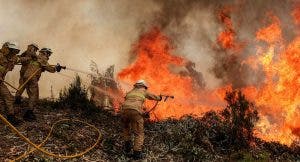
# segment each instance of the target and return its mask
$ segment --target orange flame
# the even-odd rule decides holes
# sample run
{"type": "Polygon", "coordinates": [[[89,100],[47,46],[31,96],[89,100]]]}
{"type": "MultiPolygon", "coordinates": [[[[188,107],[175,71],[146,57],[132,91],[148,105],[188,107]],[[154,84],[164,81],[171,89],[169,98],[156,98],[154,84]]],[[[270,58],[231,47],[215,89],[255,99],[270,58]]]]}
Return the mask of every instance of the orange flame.
{"type": "Polygon", "coordinates": [[[224,49],[230,49],[236,52],[238,52],[242,49],[243,45],[242,43],[238,43],[236,40],[236,33],[233,26],[233,23],[230,17],[230,13],[232,12],[232,8],[230,7],[224,7],[220,12],[218,15],[218,18],[224,26],[224,31],[222,31],[219,35],[217,39],[218,44],[224,49]]]}
{"type": "Polygon", "coordinates": [[[300,23],[300,3],[299,3],[295,5],[294,9],[291,14],[293,16],[295,24],[299,25],[300,23]]]}
{"type": "Polygon", "coordinates": [[[279,22],[279,20],[276,16],[270,15],[271,21],[272,19],[272,24],[264,28],[260,29],[259,30],[256,34],[256,38],[259,40],[266,41],[264,42],[270,43],[274,43],[278,41],[281,41],[282,37],[281,34],[281,30],[279,22]]]}
{"type": "MultiPolygon", "coordinates": [[[[296,37],[293,41],[286,43],[282,36],[282,31],[279,18],[274,15],[269,14],[270,24],[258,30],[255,35],[257,40],[252,43],[257,43],[257,52],[245,59],[242,63],[251,65],[254,70],[258,70],[261,66],[265,76],[264,82],[258,86],[248,86],[241,89],[247,97],[253,101],[256,105],[260,114],[260,120],[256,126],[256,135],[261,138],[268,141],[278,141],[284,144],[290,145],[294,141],[300,138],[300,63],[300,35],[296,37]],[[261,41],[269,45],[267,47],[259,45],[261,41]]],[[[172,54],[174,47],[170,44],[170,40],[157,28],[153,28],[148,32],[142,35],[137,43],[134,47],[134,55],[136,59],[130,66],[122,70],[118,75],[119,79],[133,84],[137,79],[145,79],[150,85],[150,91],[157,94],[161,93],[174,95],[176,99],[166,102],[162,102],[152,115],[152,118],[163,119],[170,117],[178,118],[186,114],[200,115],[212,109],[217,111],[225,105],[223,99],[226,91],[231,89],[231,84],[214,90],[198,90],[193,84],[192,78],[171,70],[175,67],[184,70],[186,63],[190,61],[180,56],[172,54]]],[[[230,18],[231,9],[226,9],[219,14],[219,18],[224,26],[224,30],[218,35],[217,42],[223,50],[229,50],[235,53],[240,53],[243,48],[243,43],[237,42],[237,36],[233,26],[233,22],[230,18]]],[[[295,17],[300,17],[298,11],[294,10],[292,15],[295,17]]],[[[295,23],[298,24],[298,19],[295,19],[295,23]]]]}
{"type": "MultiPolygon", "coordinates": [[[[166,36],[162,34],[158,28],[153,28],[150,32],[143,34],[134,48],[135,49],[134,53],[137,57],[134,63],[120,72],[118,75],[119,79],[132,83],[140,79],[145,79],[149,83],[151,91],[157,94],[161,93],[166,94],[174,95],[175,99],[160,103],[154,114],[157,119],[162,119],[170,117],[174,117],[178,118],[186,114],[191,114],[200,115],[208,110],[208,109],[217,108],[217,106],[204,105],[201,101],[203,96],[202,92],[198,92],[194,90],[193,81],[189,76],[181,75],[170,70],[170,66],[185,69],[185,64],[188,60],[184,58],[177,56],[171,54],[173,48],[169,42],[171,41],[166,36]]],[[[219,102],[218,92],[210,94],[212,103],[221,103],[219,102]]],[[[148,103],[148,108],[154,103],[148,103]]]]}
{"type": "Polygon", "coordinates": [[[262,40],[269,44],[269,47],[264,51],[260,50],[258,58],[257,58],[263,67],[266,78],[262,87],[256,88],[257,92],[255,98],[256,105],[260,108],[259,111],[261,114],[261,119],[257,126],[258,131],[257,135],[262,138],[269,141],[278,141],[285,144],[290,144],[299,137],[296,130],[300,127],[299,115],[300,111],[298,107],[300,104],[299,82],[300,70],[298,63],[300,60],[300,48],[299,50],[300,37],[291,42],[286,48],[282,48],[283,44],[280,42],[283,42],[281,35],[280,21],[276,16],[271,16],[272,23],[266,27],[258,30],[256,34],[258,40],[262,40]],[[279,59],[274,59],[276,55],[279,59]],[[278,52],[274,50],[277,48],[278,52]]]}

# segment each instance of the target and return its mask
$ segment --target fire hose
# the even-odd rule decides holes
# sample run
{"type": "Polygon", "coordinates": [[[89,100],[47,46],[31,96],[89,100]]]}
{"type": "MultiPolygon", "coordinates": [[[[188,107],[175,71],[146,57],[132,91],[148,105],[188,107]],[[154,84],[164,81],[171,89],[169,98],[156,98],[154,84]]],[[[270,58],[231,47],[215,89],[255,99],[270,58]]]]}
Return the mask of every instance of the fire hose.
{"type": "Polygon", "coordinates": [[[29,77],[23,84],[19,86],[18,91],[22,89],[22,87],[23,89],[25,85],[41,70],[41,68],[38,68],[37,70],[32,73],[29,77]]]}
{"type": "MultiPolygon", "coordinates": [[[[32,146],[33,148],[27,152],[20,156],[15,159],[11,160],[13,162],[21,159],[32,153],[37,150],[49,156],[51,156],[57,158],[62,158],[67,159],[79,157],[85,154],[95,148],[96,146],[100,141],[102,136],[100,130],[97,128],[95,126],[83,121],[72,119],[63,119],[58,121],[53,124],[48,134],[44,140],[43,142],[38,145],[37,145],[32,142],[26,137],[17,130],[5,117],[0,114],[0,118],[4,123],[6,125],[25,142],[32,146]],[[98,133],[98,137],[96,141],[92,146],[88,148],[84,151],[73,155],[60,155],[52,153],[42,148],[41,147],[47,142],[51,135],[56,125],[62,122],[66,122],[68,121],[72,121],[77,122],[88,125],[89,126],[93,128],[98,133]]],[[[33,73],[32,74],[19,88],[16,88],[9,83],[5,81],[2,79],[0,79],[2,81],[17,91],[23,88],[41,69],[42,68],[39,68],[33,73]]]]}
{"type": "Polygon", "coordinates": [[[4,83],[9,86],[15,90],[19,91],[18,90],[18,89],[11,84],[1,78],[0,77],[0,81],[4,83]]]}
{"type": "Polygon", "coordinates": [[[48,134],[44,141],[38,145],[37,145],[32,142],[26,137],[22,134],[4,117],[0,114],[0,118],[4,123],[6,125],[15,133],[25,142],[29,144],[33,147],[30,151],[26,152],[22,155],[15,159],[11,160],[13,162],[21,159],[32,153],[37,150],[49,156],[51,156],[57,158],[62,158],[67,159],[79,157],[85,154],[91,150],[96,147],[96,146],[100,141],[102,136],[100,130],[97,128],[95,126],[83,121],[70,119],[63,119],[56,122],[52,125],[51,129],[48,134]],[[88,148],[84,151],[73,155],[60,155],[52,153],[40,147],[42,147],[50,137],[54,129],[55,125],[62,122],[66,122],[67,121],[73,121],[85,124],[91,127],[98,132],[98,137],[96,141],[92,146],[88,148]]]}
{"type": "Polygon", "coordinates": [[[19,88],[14,87],[14,86],[1,78],[0,77],[0,81],[4,83],[15,90],[18,91],[23,88],[24,88],[24,87],[37,73],[42,69],[40,68],[38,69],[32,73],[28,79],[21,85],[20,84],[19,88]]]}
{"type": "MultiPolygon", "coordinates": [[[[41,70],[43,69],[41,68],[39,68],[33,72],[24,83],[17,88],[12,85],[6,81],[0,78],[0,81],[4,82],[6,84],[12,88],[18,91],[25,87],[28,82],[41,70]]],[[[63,66],[62,68],[64,69],[67,68],[63,66]]],[[[50,66],[54,66],[56,65],[52,65],[50,66]]]]}
{"type": "MultiPolygon", "coordinates": [[[[18,90],[22,90],[20,89],[24,88],[24,85],[25,87],[27,83],[41,70],[42,70],[42,68],[38,68],[37,70],[33,72],[23,84],[19,86],[18,90]]],[[[61,69],[66,69],[66,67],[65,66],[61,66],[58,64],[56,65],[49,65],[52,66],[57,66],[57,65],[61,67],[61,69]]]]}
{"type": "MultiPolygon", "coordinates": [[[[165,97],[164,102],[166,102],[169,98],[174,99],[175,97],[171,95],[160,95],[161,97],[165,97]]],[[[145,113],[149,113],[155,110],[159,102],[160,101],[156,101],[156,102],[152,108],[145,113]]]]}

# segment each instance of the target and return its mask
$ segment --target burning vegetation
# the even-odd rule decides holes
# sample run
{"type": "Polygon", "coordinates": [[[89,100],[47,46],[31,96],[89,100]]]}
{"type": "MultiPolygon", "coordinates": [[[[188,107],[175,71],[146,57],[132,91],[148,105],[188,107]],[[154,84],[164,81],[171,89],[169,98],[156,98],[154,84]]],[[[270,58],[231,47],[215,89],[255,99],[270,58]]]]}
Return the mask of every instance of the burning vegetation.
{"type": "MultiPolygon", "coordinates": [[[[292,3],[292,9],[288,19],[293,21],[288,24],[294,27],[292,32],[286,32],[285,26],[286,20],[280,15],[273,11],[264,11],[263,17],[258,17],[262,22],[255,24],[254,32],[246,34],[240,30],[241,19],[238,14],[242,12],[242,3],[238,5],[225,5],[221,3],[216,6],[213,1],[214,17],[218,25],[214,39],[210,40],[213,62],[209,72],[221,83],[216,87],[207,87],[208,83],[201,70],[197,69],[197,62],[178,52],[177,40],[184,37],[175,30],[168,30],[169,26],[176,28],[184,28],[183,20],[192,6],[206,6],[207,2],[201,1],[187,0],[187,7],[176,11],[177,7],[182,7],[184,1],[174,1],[174,9],[169,9],[170,1],[158,2],[163,10],[158,16],[158,22],[153,23],[141,32],[137,40],[132,46],[128,65],[115,74],[114,64],[103,73],[99,71],[96,62],[91,64],[90,84],[88,88],[82,87],[82,81],[78,75],[68,89],[63,89],[57,101],[41,101],[39,113],[46,114],[50,111],[68,111],[71,117],[83,118],[90,121],[100,128],[104,136],[100,146],[85,156],[95,160],[115,160],[128,160],[122,151],[121,128],[121,122],[118,112],[127,90],[121,83],[132,85],[139,79],[145,79],[149,84],[149,90],[155,94],[172,95],[174,99],[159,103],[155,110],[151,112],[149,120],[145,126],[145,151],[149,160],[195,161],[201,159],[210,161],[261,160],[269,161],[276,160],[284,160],[299,161],[300,157],[300,39],[299,31],[300,17],[300,4],[292,3]]],[[[145,104],[146,109],[150,110],[155,103],[150,101],[145,104]]],[[[76,152],[74,148],[69,153],[76,152]]],[[[30,132],[29,127],[24,129],[30,132]]],[[[33,155],[42,159],[39,155],[33,155]]]]}
{"type": "MultiPolygon", "coordinates": [[[[146,159],[153,161],[196,161],[200,159],[204,161],[233,161],[242,160],[251,161],[260,160],[264,161],[283,160],[297,161],[300,157],[300,147],[296,145],[288,146],[275,142],[267,142],[254,136],[254,127],[258,120],[257,107],[246,99],[245,95],[240,91],[228,91],[225,96],[226,106],[219,111],[209,111],[205,113],[200,117],[188,115],[184,115],[178,119],[170,118],[154,122],[149,120],[145,126],[145,132],[146,136],[144,149],[147,154],[146,159]]],[[[39,131],[39,136],[33,141],[43,141],[43,138],[51,128],[47,123],[56,121],[58,112],[61,118],[68,118],[83,119],[94,124],[100,129],[103,136],[101,144],[81,158],[73,159],[79,161],[89,160],[98,161],[124,161],[129,160],[125,155],[122,148],[121,125],[120,117],[98,107],[88,99],[86,88],[82,86],[80,77],[76,77],[73,83],[61,93],[60,100],[54,101],[41,100],[39,104],[38,114],[44,115],[47,120],[40,120],[40,124],[32,123],[28,125],[23,125],[21,129],[33,136],[39,131]]],[[[71,136],[66,136],[79,127],[75,124],[70,123],[57,126],[55,134],[46,145],[49,151],[61,154],[73,154],[89,146],[92,140],[95,136],[95,132],[87,129],[76,133],[71,136]],[[82,133],[87,138],[78,140],[78,137],[82,137],[82,133]],[[56,149],[61,146],[65,149],[56,149]]],[[[16,139],[14,135],[10,134],[9,138],[4,136],[0,143],[1,153],[10,152],[10,154],[0,156],[0,160],[7,158],[12,158],[24,150],[20,150],[24,144],[22,141],[16,139]],[[16,148],[12,150],[10,144],[14,144],[16,148]]],[[[46,157],[41,154],[34,154],[23,160],[26,161],[43,161],[47,160],[58,161],[58,159],[46,157]]],[[[0,134],[5,133],[5,129],[1,129],[0,134]]]]}
{"type": "MultiPolygon", "coordinates": [[[[205,83],[201,73],[195,70],[193,62],[181,56],[172,54],[175,48],[168,37],[158,28],[153,28],[140,36],[138,43],[134,44],[132,54],[135,59],[129,66],[118,73],[118,80],[132,84],[141,77],[150,83],[150,90],[154,92],[174,95],[176,99],[160,103],[157,108],[151,115],[151,124],[147,125],[146,134],[150,134],[146,139],[146,151],[149,156],[148,159],[161,160],[179,159],[190,160],[202,159],[215,160],[221,159],[234,160],[242,159],[259,160],[292,160],[299,159],[299,124],[297,120],[299,113],[299,98],[297,86],[299,81],[297,61],[299,61],[298,38],[285,48],[282,47],[283,38],[281,37],[279,20],[272,14],[271,24],[258,30],[256,34],[257,40],[266,42],[268,45],[266,49],[259,48],[256,58],[248,57],[249,61],[243,63],[239,62],[241,49],[236,50],[237,46],[228,46],[223,44],[223,38],[224,34],[220,34],[217,42],[220,46],[219,50],[223,50],[224,60],[228,65],[222,65],[225,69],[233,63],[237,63],[236,68],[238,74],[240,68],[246,66],[255,70],[256,66],[262,67],[265,75],[264,82],[258,86],[250,85],[239,85],[237,89],[229,83],[218,89],[210,90],[205,89],[205,83]],[[278,58],[274,58],[276,43],[281,48],[278,58]],[[222,106],[213,106],[219,102],[222,106]],[[271,38],[268,34],[274,34],[271,38]]],[[[112,138],[105,141],[103,145],[108,145],[103,149],[109,154],[114,154],[118,159],[121,153],[117,149],[118,141],[112,138]]],[[[148,109],[154,104],[149,101],[146,105],[148,109]]],[[[238,44],[231,42],[226,42],[230,44],[238,44]]],[[[230,68],[227,72],[232,72],[230,68]]],[[[229,41],[235,40],[229,38],[229,41]]]]}
{"type": "MultiPolygon", "coordinates": [[[[253,128],[255,132],[256,136],[268,141],[277,141],[283,144],[291,145],[294,142],[299,141],[300,96],[299,89],[299,74],[300,68],[299,63],[300,59],[299,42],[300,38],[296,35],[291,41],[285,41],[281,27],[281,20],[277,17],[275,13],[269,12],[266,15],[262,26],[258,28],[255,34],[256,40],[250,41],[242,41],[239,37],[236,25],[232,18],[236,11],[236,6],[222,7],[216,14],[217,18],[223,26],[224,30],[220,32],[217,36],[215,44],[216,56],[216,65],[212,68],[212,72],[219,78],[223,80],[223,86],[212,90],[205,89],[205,78],[203,78],[201,72],[196,71],[192,66],[194,63],[181,55],[175,54],[176,49],[169,37],[165,35],[161,29],[157,27],[152,28],[147,32],[143,33],[136,44],[134,44],[132,54],[135,59],[129,66],[118,73],[118,79],[129,83],[133,83],[140,78],[147,80],[150,85],[150,90],[156,93],[172,94],[177,97],[172,101],[167,103],[161,103],[158,109],[151,114],[160,120],[166,119],[170,117],[178,119],[183,116],[189,114],[197,116],[201,116],[207,111],[220,109],[220,105],[224,104],[223,99],[227,90],[239,90],[257,106],[255,115],[261,117],[254,120],[258,121],[253,128]],[[245,54],[250,45],[255,45],[256,51],[254,55],[245,54]],[[260,76],[259,80],[250,82],[249,80],[255,80],[255,75],[260,76]]],[[[296,26],[297,24],[298,7],[291,14],[294,18],[296,26]]],[[[152,104],[147,103],[148,107],[152,104]]]]}

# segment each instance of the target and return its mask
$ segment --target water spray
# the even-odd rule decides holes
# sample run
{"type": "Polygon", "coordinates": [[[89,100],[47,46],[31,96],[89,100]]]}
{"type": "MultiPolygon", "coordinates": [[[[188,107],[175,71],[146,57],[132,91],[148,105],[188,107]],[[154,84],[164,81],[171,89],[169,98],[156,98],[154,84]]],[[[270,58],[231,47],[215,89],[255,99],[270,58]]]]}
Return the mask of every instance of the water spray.
{"type": "MultiPolygon", "coordinates": [[[[96,90],[99,92],[103,93],[119,101],[123,101],[123,98],[108,91],[102,88],[96,86],[90,85],[90,83],[86,81],[83,80],[83,82],[96,90]]],[[[74,77],[64,74],[60,73],[58,73],[59,75],[69,78],[69,79],[73,79],[74,77]]]]}
{"type": "Polygon", "coordinates": [[[81,70],[68,67],[66,67],[66,70],[70,70],[71,71],[80,73],[89,75],[93,75],[93,73],[81,70]]]}
{"type": "MultiPolygon", "coordinates": [[[[92,76],[96,75],[95,74],[87,71],[77,69],[68,67],[66,67],[66,71],[67,70],[75,72],[84,74],[92,76]]],[[[116,79],[116,80],[113,78],[102,76],[100,77],[102,78],[113,81],[118,81],[116,82],[121,83],[127,86],[131,86],[133,85],[129,83],[121,80],[116,79]]]]}

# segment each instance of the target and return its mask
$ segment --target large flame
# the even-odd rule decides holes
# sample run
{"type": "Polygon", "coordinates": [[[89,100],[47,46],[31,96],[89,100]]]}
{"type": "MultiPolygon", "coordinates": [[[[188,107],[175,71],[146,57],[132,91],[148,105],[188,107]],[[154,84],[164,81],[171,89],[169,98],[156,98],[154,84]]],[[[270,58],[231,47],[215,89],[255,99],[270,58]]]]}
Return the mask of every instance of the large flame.
{"type": "Polygon", "coordinates": [[[269,25],[258,30],[256,34],[257,39],[266,42],[269,46],[266,48],[258,48],[257,57],[258,62],[262,65],[265,73],[265,81],[263,85],[254,89],[255,93],[245,93],[253,96],[253,99],[258,107],[261,115],[261,119],[257,127],[258,128],[257,135],[268,141],[278,141],[285,144],[290,144],[299,137],[299,131],[300,123],[299,116],[300,112],[299,108],[300,102],[299,84],[300,68],[299,64],[300,58],[300,37],[297,37],[285,47],[279,20],[276,16],[269,16],[271,22],[269,25]]]}
{"type": "MultiPolygon", "coordinates": [[[[256,105],[260,114],[260,120],[256,126],[256,135],[267,141],[278,141],[284,144],[290,145],[294,140],[299,140],[300,134],[300,35],[295,37],[291,42],[286,42],[282,36],[282,32],[280,19],[273,14],[269,13],[267,17],[269,23],[256,31],[256,40],[252,40],[256,45],[257,52],[244,60],[243,63],[248,64],[255,70],[260,70],[257,68],[262,66],[265,78],[263,83],[259,85],[251,85],[241,88],[247,97],[253,101],[256,105]]],[[[157,94],[161,93],[174,95],[176,99],[166,102],[162,102],[152,115],[158,119],[163,119],[169,117],[173,117],[178,118],[186,114],[202,115],[202,113],[212,109],[216,110],[223,107],[219,105],[225,104],[223,98],[226,90],[231,89],[230,84],[211,91],[195,88],[191,77],[182,74],[170,69],[184,69],[189,60],[183,57],[172,54],[174,48],[171,44],[169,39],[157,28],[153,28],[148,32],[143,34],[134,48],[133,54],[136,59],[130,66],[121,71],[118,75],[119,79],[132,83],[139,79],[145,79],[149,83],[151,91],[157,94]]],[[[231,50],[230,54],[235,53],[241,53],[245,44],[237,42],[237,36],[233,26],[233,22],[230,17],[231,10],[227,8],[219,13],[218,18],[222,22],[224,29],[217,37],[216,42],[223,50],[231,50]]],[[[300,21],[299,10],[295,9],[291,14],[294,18],[296,26],[300,21]]]]}
{"type": "Polygon", "coordinates": [[[224,30],[221,32],[220,33],[217,38],[217,43],[224,49],[229,49],[237,53],[241,51],[244,45],[244,43],[241,43],[236,40],[236,33],[233,26],[233,22],[230,17],[230,15],[233,9],[233,7],[226,6],[228,7],[225,7],[221,10],[220,11],[218,15],[218,18],[223,25],[224,26],[224,30]]]}
{"type": "MultiPolygon", "coordinates": [[[[158,119],[163,119],[169,117],[174,117],[178,118],[186,114],[191,114],[200,115],[210,109],[218,107],[216,106],[212,106],[207,103],[220,103],[219,100],[218,93],[210,93],[210,101],[206,101],[206,103],[201,102],[204,96],[201,91],[196,91],[193,84],[192,78],[186,75],[182,75],[178,72],[171,71],[170,68],[176,68],[183,69],[188,61],[184,58],[170,54],[174,50],[169,40],[158,28],[154,28],[142,35],[138,43],[134,48],[134,54],[136,58],[135,62],[118,74],[119,79],[133,84],[136,81],[140,79],[144,79],[149,83],[150,91],[157,94],[175,95],[175,99],[164,102],[161,102],[157,109],[154,111],[153,116],[158,119]]],[[[155,103],[148,103],[146,107],[150,108],[155,103]]]]}

